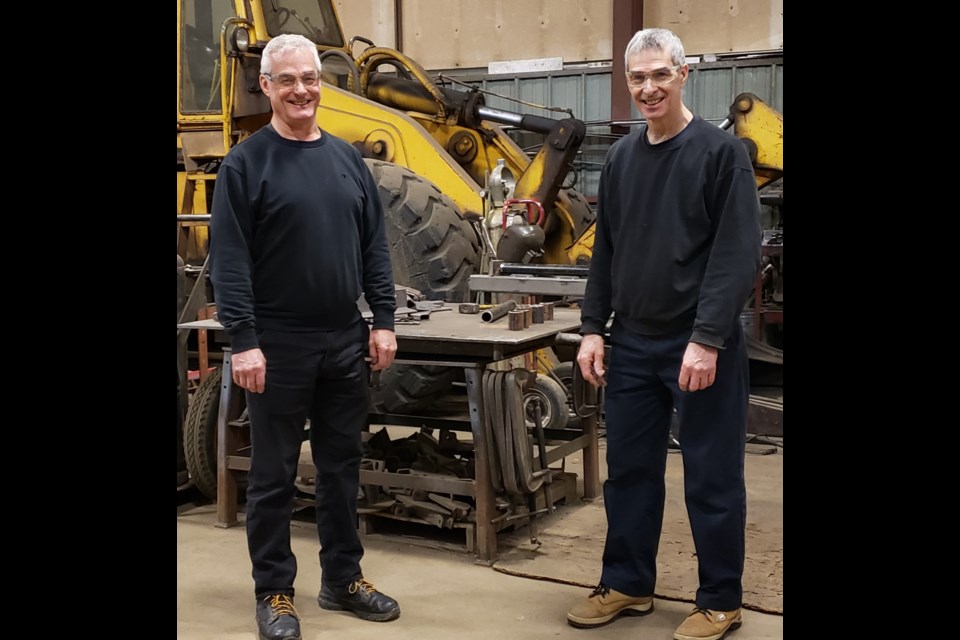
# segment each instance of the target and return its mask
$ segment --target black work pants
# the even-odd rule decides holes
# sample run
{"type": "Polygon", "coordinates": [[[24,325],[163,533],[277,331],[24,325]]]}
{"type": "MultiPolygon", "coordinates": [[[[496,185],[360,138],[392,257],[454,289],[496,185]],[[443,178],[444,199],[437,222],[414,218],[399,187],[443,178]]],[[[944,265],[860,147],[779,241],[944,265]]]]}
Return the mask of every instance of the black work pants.
{"type": "Polygon", "coordinates": [[[369,404],[367,352],[369,329],[361,320],[344,330],[317,332],[291,332],[263,331],[259,338],[267,363],[265,390],[262,394],[246,392],[251,427],[252,445],[251,468],[248,477],[246,527],[257,599],[276,593],[293,594],[297,567],[290,543],[290,527],[297,469],[306,420],[310,419],[309,441],[316,470],[316,518],[321,549],[319,553],[323,582],[338,587],[360,578],[363,549],[357,530],[356,509],[362,448],[361,433],[367,419],[369,404]]]}
{"type": "Polygon", "coordinates": [[[656,560],[663,519],[665,492],[665,471],[669,431],[674,405],[679,419],[679,440],[683,463],[685,499],[699,564],[699,588],[696,595],[696,607],[728,611],[741,606],[745,540],[746,500],[744,477],[745,434],[749,386],[746,348],[740,323],[719,354],[715,382],[709,388],[690,393],[678,390],[679,369],[691,332],[655,337],[638,335],[615,321],[611,336],[611,348],[605,406],[608,473],[604,494],[608,530],[603,557],[602,583],[629,596],[643,597],[655,594],[656,560]]]}

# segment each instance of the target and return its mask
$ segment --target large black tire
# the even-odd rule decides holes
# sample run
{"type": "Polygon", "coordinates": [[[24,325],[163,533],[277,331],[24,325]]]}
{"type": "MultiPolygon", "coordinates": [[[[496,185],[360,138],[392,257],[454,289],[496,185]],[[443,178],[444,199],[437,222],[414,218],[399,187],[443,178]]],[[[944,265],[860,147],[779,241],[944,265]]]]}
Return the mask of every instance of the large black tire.
{"type": "MultiPolygon", "coordinates": [[[[209,498],[215,500],[217,496],[217,424],[220,402],[222,368],[217,367],[199,385],[192,395],[184,426],[184,449],[187,469],[193,483],[200,492],[209,498]]],[[[244,411],[245,401],[243,390],[235,386],[233,390],[237,401],[231,403],[238,415],[228,415],[227,420],[234,420],[244,411]]],[[[243,491],[245,482],[241,482],[239,489],[243,491]]]]}
{"type": "Polygon", "coordinates": [[[584,195],[573,189],[567,189],[560,192],[558,199],[563,202],[570,213],[572,220],[572,227],[570,232],[574,240],[578,239],[588,226],[595,221],[596,215],[584,195]]]}
{"type": "MultiPolygon", "coordinates": [[[[367,164],[377,184],[386,220],[386,233],[390,247],[395,282],[419,290],[430,300],[444,300],[450,303],[464,302],[468,293],[468,277],[479,270],[480,256],[479,242],[471,225],[463,218],[457,205],[430,182],[407,169],[396,164],[367,159],[367,164]]],[[[459,371],[450,368],[406,365],[395,365],[381,373],[380,388],[374,391],[373,402],[377,409],[388,413],[409,414],[424,410],[449,393],[459,371]]]]}
{"type": "Polygon", "coordinates": [[[400,165],[368,159],[367,164],[376,181],[386,220],[386,232],[391,251],[394,279],[399,284],[409,286],[422,292],[429,299],[463,303],[468,291],[468,277],[478,272],[480,261],[479,242],[471,225],[463,217],[457,205],[427,180],[400,165]]]}
{"type": "Polygon", "coordinates": [[[180,386],[180,376],[178,372],[177,385],[177,485],[178,487],[186,483],[188,479],[188,473],[186,465],[184,448],[183,447],[183,424],[184,418],[182,410],[182,395],[184,392],[180,386]]]}
{"type": "MultiPolygon", "coordinates": [[[[185,373],[180,370],[180,364],[178,364],[177,381],[177,483],[178,487],[186,483],[188,479],[188,475],[183,447],[183,425],[187,390],[181,387],[181,379],[185,377],[185,373]]],[[[185,302],[185,286],[184,263],[178,254],[177,261],[177,273],[178,277],[177,288],[177,313],[178,321],[185,302]]]]}
{"type": "Polygon", "coordinates": [[[581,418],[575,414],[573,406],[573,397],[572,393],[573,385],[573,367],[578,365],[574,362],[570,361],[566,361],[560,363],[552,369],[551,373],[558,379],[564,388],[566,397],[566,403],[568,410],[568,417],[567,428],[579,428],[581,423],[581,418]]]}

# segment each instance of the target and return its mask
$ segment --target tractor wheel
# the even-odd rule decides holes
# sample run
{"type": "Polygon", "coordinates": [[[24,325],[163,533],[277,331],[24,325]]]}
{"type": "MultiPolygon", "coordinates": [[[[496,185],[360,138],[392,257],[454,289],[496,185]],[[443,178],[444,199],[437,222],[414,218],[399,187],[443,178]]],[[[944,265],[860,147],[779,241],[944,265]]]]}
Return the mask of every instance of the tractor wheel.
{"type": "MultiPolygon", "coordinates": [[[[183,447],[183,429],[184,415],[187,405],[187,390],[181,386],[181,382],[185,382],[185,374],[180,369],[180,365],[178,363],[177,383],[177,487],[185,485],[188,480],[188,474],[183,447]]],[[[177,288],[177,312],[178,322],[185,302],[185,287],[184,262],[178,254],[177,261],[177,273],[178,277],[177,288]]]]}
{"type": "Polygon", "coordinates": [[[188,480],[188,475],[183,444],[183,429],[182,394],[186,392],[180,388],[180,377],[178,373],[177,386],[177,484],[178,487],[185,485],[188,480]]]}
{"type": "Polygon", "coordinates": [[[430,182],[407,169],[395,164],[367,159],[367,164],[375,179],[386,218],[386,233],[391,252],[395,282],[420,290],[429,300],[444,300],[448,302],[463,302],[468,292],[468,278],[480,268],[479,242],[471,225],[462,216],[457,205],[430,182]]]}
{"type": "MultiPolygon", "coordinates": [[[[222,368],[217,367],[199,385],[193,394],[185,420],[184,431],[184,449],[187,468],[193,483],[202,494],[215,501],[217,497],[217,423],[220,404],[220,391],[222,376],[222,368]]],[[[237,408],[237,415],[228,415],[227,420],[235,420],[245,408],[245,397],[242,389],[237,386],[234,390],[234,402],[230,403],[237,408]]],[[[240,491],[244,490],[241,483],[240,491]]]]}
{"type": "Polygon", "coordinates": [[[567,361],[560,363],[551,371],[561,382],[565,390],[567,409],[568,407],[568,419],[567,428],[579,428],[581,420],[574,412],[572,391],[573,387],[573,367],[577,366],[575,362],[567,361]]]}
{"type": "MultiPolygon", "coordinates": [[[[470,223],[463,218],[456,204],[427,180],[400,165],[369,159],[365,159],[377,184],[386,220],[386,234],[390,248],[395,282],[418,290],[431,300],[443,300],[449,303],[464,302],[468,292],[468,277],[479,270],[480,256],[479,242],[470,223]]],[[[374,391],[373,402],[378,409],[390,413],[415,413],[429,407],[448,393],[460,372],[456,369],[432,366],[394,365],[381,373],[379,389],[374,391]]]]}
{"type": "Polygon", "coordinates": [[[547,375],[538,375],[533,386],[524,393],[523,402],[526,426],[532,429],[535,423],[534,399],[539,399],[541,407],[541,423],[544,428],[561,429],[566,428],[569,418],[566,391],[561,385],[547,375]]]}

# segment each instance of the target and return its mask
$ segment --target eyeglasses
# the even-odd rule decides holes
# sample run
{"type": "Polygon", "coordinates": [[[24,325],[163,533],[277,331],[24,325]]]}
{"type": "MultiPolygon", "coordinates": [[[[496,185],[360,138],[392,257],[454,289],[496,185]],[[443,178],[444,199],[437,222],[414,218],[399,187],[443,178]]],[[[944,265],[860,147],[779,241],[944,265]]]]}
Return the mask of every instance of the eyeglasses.
{"type": "Polygon", "coordinates": [[[315,73],[308,73],[301,76],[297,76],[292,74],[280,74],[275,77],[269,73],[262,73],[270,80],[278,84],[282,87],[287,89],[294,88],[299,80],[305,88],[312,88],[317,86],[319,81],[319,76],[315,73]]]}
{"type": "Polygon", "coordinates": [[[627,84],[632,87],[641,87],[649,80],[653,87],[659,87],[670,83],[678,77],[678,71],[683,65],[676,65],[669,68],[662,68],[649,73],[631,72],[626,73],[627,84]]]}

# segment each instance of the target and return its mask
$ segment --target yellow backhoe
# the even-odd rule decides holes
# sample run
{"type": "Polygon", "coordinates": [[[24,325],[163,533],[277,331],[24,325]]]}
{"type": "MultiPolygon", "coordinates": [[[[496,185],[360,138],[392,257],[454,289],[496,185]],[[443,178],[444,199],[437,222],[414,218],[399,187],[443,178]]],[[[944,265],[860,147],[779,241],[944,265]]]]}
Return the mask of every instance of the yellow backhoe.
{"type": "MultiPolygon", "coordinates": [[[[182,222],[186,216],[209,213],[217,168],[229,149],[270,121],[269,101],[258,88],[261,51],[272,36],[299,33],[317,44],[322,63],[323,86],[317,118],[323,129],[354,144],[363,154],[376,181],[384,208],[396,282],[420,291],[427,298],[461,303],[466,297],[469,276],[484,269],[483,259],[569,263],[576,259],[569,251],[595,219],[586,198],[564,184],[585,135],[584,123],[574,118],[556,120],[486,107],[481,91],[440,88],[419,64],[396,50],[375,46],[365,38],[345,39],[333,0],[178,0],[178,257],[196,271],[206,261],[208,240],[206,226],[182,222]],[[541,220],[503,226],[501,212],[508,199],[535,200],[545,212],[541,220]],[[545,135],[541,150],[531,159],[505,132],[502,125],[545,135]],[[355,56],[357,41],[366,46],[355,56]]],[[[454,369],[398,366],[384,372],[375,400],[385,411],[407,413],[426,407],[453,384],[454,369]]],[[[215,486],[212,424],[217,412],[214,391],[220,385],[215,375],[206,379],[193,400],[210,397],[207,403],[192,402],[184,427],[187,465],[199,487],[209,495],[215,486]]]]}

